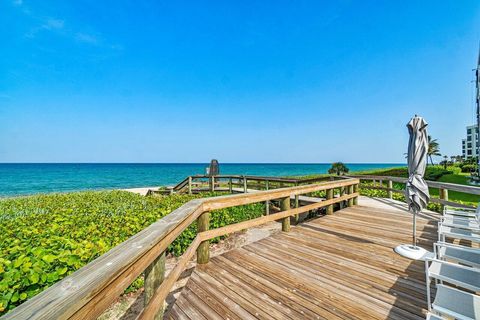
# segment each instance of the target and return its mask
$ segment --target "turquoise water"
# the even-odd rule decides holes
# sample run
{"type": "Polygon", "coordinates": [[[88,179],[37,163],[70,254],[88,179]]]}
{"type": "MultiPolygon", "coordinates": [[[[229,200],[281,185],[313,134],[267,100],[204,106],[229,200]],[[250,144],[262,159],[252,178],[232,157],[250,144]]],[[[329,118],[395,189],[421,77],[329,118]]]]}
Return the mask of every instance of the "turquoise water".
{"type": "MultiPolygon", "coordinates": [[[[169,185],[175,184],[189,175],[204,174],[207,164],[194,164],[0,164],[0,197],[26,195],[38,193],[63,192],[85,190],[94,190],[169,185]]],[[[228,174],[274,176],[284,176],[318,174],[326,173],[331,164],[224,164],[220,163],[220,174],[228,174]]],[[[346,164],[351,171],[357,171],[402,166],[406,164],[358,164],[346,164]]]]}

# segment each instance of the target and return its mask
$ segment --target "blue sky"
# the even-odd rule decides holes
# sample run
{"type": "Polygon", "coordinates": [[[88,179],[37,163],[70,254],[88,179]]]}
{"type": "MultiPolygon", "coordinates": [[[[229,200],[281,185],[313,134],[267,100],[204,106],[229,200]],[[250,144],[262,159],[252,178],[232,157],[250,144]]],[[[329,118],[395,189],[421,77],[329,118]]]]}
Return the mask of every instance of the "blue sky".
{"type": "Polygon", "coordinates": [[[480,2],[476,0],[452,1],[118,1],[56,1],[0,0],[0,162],[205,162],[214,157],[223,162],[403,162],[408,138],[406,123],[416,113],[427,118],[431,135],[439,139],[442,154],[459,154],[465,126],[474,122],[472,71],[477,59],[480,37],[480,2]]]}

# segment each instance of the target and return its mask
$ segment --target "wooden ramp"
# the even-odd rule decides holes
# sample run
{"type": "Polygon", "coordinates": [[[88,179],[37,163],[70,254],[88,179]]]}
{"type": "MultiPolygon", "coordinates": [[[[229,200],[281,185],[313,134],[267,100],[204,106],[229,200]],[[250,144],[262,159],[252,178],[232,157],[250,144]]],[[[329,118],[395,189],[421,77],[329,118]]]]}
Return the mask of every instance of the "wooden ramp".
{"type": "MultiPolygon", "coordinates": [[[[288,233],[283,232],[213,258],[205,265],[197,266],[174,305],[166,315],[167,319],[387,319],[424,319],[426,305],[424,267],[423,262],[413,262],[396,254],[393,249],[396,245],[411,242],[412,217],[404,208],[404,204],[392,200],[360,198],[359,206],[346,208],[329,215],[296,226],[288,233]]],[[[417,218],[417,230],[419,237],[419,244],[430,250],[436,237],[436,227],[435,214],[417,218]]]]}

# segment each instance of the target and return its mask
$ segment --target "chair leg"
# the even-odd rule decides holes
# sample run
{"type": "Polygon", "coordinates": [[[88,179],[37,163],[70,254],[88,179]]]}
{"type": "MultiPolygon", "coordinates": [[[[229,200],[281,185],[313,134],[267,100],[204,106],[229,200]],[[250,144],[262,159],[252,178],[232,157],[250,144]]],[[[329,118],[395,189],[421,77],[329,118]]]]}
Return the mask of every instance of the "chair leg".
{"type": "Polygon", "coordinates": [[[430,288],[430,279],[428,267],[428,261],[425,261],[425,266],[426,282],[426,286],[427,304],[428,310],[431,311],[431,305],[430,288]]]}

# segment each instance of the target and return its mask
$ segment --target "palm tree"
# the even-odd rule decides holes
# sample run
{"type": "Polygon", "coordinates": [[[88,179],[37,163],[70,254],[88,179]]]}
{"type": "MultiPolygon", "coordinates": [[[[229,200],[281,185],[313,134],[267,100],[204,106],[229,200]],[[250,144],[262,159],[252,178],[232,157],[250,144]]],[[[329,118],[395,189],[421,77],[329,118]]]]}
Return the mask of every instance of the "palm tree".
{"type": "Polygon", "coordinates": [[[349,172],[349,170],[344,163],[340,162],[334,162],[331,167],[328,171],[329,175],[330,174],[342,175],[349,172]]]}
{"type": "Polygon", "coordinates": [[[441,156],[439,148],[439,144],[437,141],[437,139],[432,139],[432,138],[429,134],[428,136],[428,149],[427,154],[430,159],[431,164],[433,165],[432,155],[433,156],[441,156]]]}
{"type": "Polygon", "coordinates": [[[448,161],[448,156],[446,155],[444,155],[444,159],[443,164],[445,170],[447,169],[448,161]]]}

